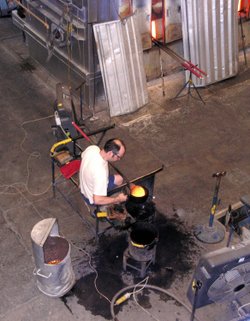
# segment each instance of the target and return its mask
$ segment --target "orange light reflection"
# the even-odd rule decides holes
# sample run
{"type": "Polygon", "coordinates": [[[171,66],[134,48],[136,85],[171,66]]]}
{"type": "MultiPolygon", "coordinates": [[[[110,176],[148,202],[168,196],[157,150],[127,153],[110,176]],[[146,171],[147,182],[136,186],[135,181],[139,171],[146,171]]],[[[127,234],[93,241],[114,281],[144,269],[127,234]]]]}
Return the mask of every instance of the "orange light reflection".
{"type": "Polygon", "coordinates": [[[156,25],[155,21],[151,21],[151,35],[155,40],[156,38],[156,25]]]}

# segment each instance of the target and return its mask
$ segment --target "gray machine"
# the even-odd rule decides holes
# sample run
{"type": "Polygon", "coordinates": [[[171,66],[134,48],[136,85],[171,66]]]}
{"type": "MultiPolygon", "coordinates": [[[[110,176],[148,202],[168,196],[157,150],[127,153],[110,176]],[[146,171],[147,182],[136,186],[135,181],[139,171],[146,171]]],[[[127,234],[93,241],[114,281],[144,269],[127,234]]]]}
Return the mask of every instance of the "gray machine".
{"type": "Polygon", "coordinates": [[[31,56],[39,62],[50,72],[58,78],[61,82],[74,89],[78,88],[81,92],[84,105],[89,107],[93,107],[97,99],[103,99],[104,95],[104,90],[95,44],[93,32],[93,24],[99,22],[114,20],[119,18],[118,1],[108,0],[73,0],[69,1],[65,0],[22,0],[22,7],[25,8],[25,16],[20,17],[17,11],[13,11],[12,15],[13,23],[23,30],[25,34],[31,56]]]}
{"type": "Polygon", "coordinates": [[[14,1],[4,0],[0,0],[0,17],[8,16],[10,15],[12,10],[16,8],[16,2],[14,1]]]}
{"type": "Polygon", "coordinates": [[[227,247],[211,252],[202,256],[197,266],[195,271],[187,293],[188,298],[195,308],[199,308],[215,302],[220,302],[224,301],[231,302],[249,294],[250,290],[250,242],[245,243],[241,243],[233,248],[227,247]]]}

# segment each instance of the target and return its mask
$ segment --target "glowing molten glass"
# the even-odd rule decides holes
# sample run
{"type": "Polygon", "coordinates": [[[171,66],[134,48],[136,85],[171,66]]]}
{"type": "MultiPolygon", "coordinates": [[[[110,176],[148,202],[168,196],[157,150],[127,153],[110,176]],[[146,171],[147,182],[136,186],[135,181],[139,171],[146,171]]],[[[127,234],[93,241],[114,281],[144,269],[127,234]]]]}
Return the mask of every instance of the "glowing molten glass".
{"type": "Polygon", "coordinates": [[[144,188],[141,186],[134,186],[131,190],[131,195],[137,197],[141,197],[145,196],[146,192],[144,188]]]}
{"type": "Polygon", "coordinates": [[[47,263],[47,264],[51,265],[55,265],[60,263],[62,261],[58,259],[54,259],[56,260],[52,260],[47,263]]]}

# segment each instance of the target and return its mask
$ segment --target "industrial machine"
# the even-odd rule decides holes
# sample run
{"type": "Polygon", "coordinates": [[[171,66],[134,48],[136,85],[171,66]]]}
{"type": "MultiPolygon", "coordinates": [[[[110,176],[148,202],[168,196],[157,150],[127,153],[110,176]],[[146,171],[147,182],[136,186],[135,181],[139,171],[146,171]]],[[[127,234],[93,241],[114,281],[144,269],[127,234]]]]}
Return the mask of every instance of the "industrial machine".
{"type": "Polygon", "coordinates": [[[14,24],[24,31],[31,56],[35,59],[62,82],[74,89],[81,88],[85,106],[91,107],[95,104],[95,100],[104,96],[104,92],[92,27],[93,23],[102,22],[118,19],[119,15],[118,5],[112,1],[104,1],[74,0],[70,1],[62,0],[23,0],[16,3],[24,9],[25,13],[21,18],[17,11],[12,12],[12,19],[14,24]]]}
{"type": "Polygon", "coordinates": [[[235,302],[249,293],[250,287],[250,242],[243,242],[231,248],[225,247],[220,249],[206,254],[201,257],[196,268],[187,293],[188,298],[193,306],[193,317],[195,309],[217,302],[235,302]]]}
{"type": "Polygon", "coordinates": [[[16,8],[16,3],[15,1],[5,0],[0,0],[0,17],[8,16],[12,13],[10,12],[16,8]]]}

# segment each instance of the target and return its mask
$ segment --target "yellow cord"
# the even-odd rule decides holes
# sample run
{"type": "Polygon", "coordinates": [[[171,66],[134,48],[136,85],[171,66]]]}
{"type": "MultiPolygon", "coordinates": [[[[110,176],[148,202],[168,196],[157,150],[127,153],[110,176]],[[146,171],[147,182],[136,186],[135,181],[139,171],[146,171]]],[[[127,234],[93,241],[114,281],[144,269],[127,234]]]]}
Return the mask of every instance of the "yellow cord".
{"type": "Polygon", "coordinates": [[[56,148],[59,146],[67,144],[70,142],[72,142],[72,139],[70,138],[68,138],[66,139],[56,143],[51,147],[50,152],[52,155],[53,157],[53,154],[56,148]]]}

